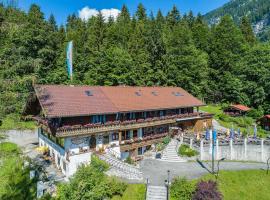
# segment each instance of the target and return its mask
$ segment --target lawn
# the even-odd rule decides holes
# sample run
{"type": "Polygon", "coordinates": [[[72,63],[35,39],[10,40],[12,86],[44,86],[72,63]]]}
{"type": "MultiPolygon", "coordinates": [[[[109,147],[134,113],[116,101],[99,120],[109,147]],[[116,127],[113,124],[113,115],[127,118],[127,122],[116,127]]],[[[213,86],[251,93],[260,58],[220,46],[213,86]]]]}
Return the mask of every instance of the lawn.
{"type": "Polygon", "coordinates": [[[200,107],[200,110],[206,112],[216,115],[213,117],[217,117],[218,115],[223,113],[223,111],[221,107],[222,106],[216,105],[208,105],[200,107]]]}
{"type": "MultiPolygon", "coordinates": [[[[252,119],[254,118],[243,116],[245,117],[231,117],[227,115],[224,114],[221,106],[219,105],[206,105],[208,106],[201,107],[200,110],[206,112],[213,114],[214,114],[214,119],[216,119],[222,126],[227,128],[229,129],[233,126],[236,132],[240,127],[241,132],[245,134],[249,133],[249,135],[252,135],[253,133],[253,123],[254,125],[256,123],[256,119],[252,119]]],[[[270,133],[264,130],[259,127],[257,127],[257,135],[261,137],[265,137],[270,133]]]]}
{"type": "Polygon", "coordinates": [[[15,129],[22,130],[34,130],[36,127],[35,123],[32,121],[21,121],[18,116],[14,116],[10,115],[12,116],[8,116],[2,120],[2,125],[0,125],[0,130],[11,130],[15,129]]]}
{"type": "Polygon", "coordinates": [[[114,200],[144,200],[145,198],[145,185],[143,184],[129,184],[122,197],[119,196],[115,196],[111,199],[114,200]]]}
{"type": "MultiPolygon", "coordinates": [[[[266,172],[262,170],[245,170],[241,171],[221,171],[218,182],[220,191],[221,191],[224,197],[224,200],[269,200],[270,198],[270,190],[269,192],[270,184],[270,174],[266,176],[266,172]]],[[[202,178],[203,180],[213,179],[213,175],[207,175],[202,178]]]]}

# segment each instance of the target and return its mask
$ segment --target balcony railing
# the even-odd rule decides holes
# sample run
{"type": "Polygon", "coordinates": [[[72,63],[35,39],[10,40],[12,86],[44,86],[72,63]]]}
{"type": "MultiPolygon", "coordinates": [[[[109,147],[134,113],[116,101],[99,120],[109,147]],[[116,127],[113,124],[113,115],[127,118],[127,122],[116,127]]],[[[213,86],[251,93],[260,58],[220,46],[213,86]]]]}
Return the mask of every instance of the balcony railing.
{"type": "Polygon", "coordinates": [[[134,138],[129,140],[123,141],[120,144],[120,150],[123,151],[134,149],[141,147],[148,146],[153,144],[162,142],[164,137],[165,137],[170,134],[167,132],[163,133],[150,135],[142,138],[134,138]]]}
{"type": "Polygon", "coordinates": [[[212,117],[212,115],[208,113],[199,113],[195,112],[195,113],[180,114],[176,115],[157,117],[150,118],[144,119],[131,120],[121,121],[111,121],[104,123],[99,123],[80,125],[67,125],[57,128],[54,127],[49,125],[48,121],[45,120],[41,118],[35,117],[34,119],[45,128],[50,129],[51,131],[49,132],[55,132],[57,137],[64,137],[76,135],[85,135],[97,133],[117,131],[125,130],[142,128],[145,127],[162,125],[175,123],[177,119],[190,118],[201,118],[212,117]]]}

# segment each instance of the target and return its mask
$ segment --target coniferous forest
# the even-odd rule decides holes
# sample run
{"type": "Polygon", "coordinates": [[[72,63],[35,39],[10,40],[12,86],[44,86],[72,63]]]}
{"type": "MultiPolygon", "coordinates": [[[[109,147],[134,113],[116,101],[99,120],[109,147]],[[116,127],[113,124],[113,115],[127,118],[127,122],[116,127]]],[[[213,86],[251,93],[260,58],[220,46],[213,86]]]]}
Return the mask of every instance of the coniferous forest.
{"type": "Polygon", "coordinates": [[[53,15],[47,21],[39,6],[33,4],[27,13],[15,8],[0,5],[0,119],[12,113],[21,113],[33,84],[71,84],[67,75],[66,64],[66,46],[68,41],[74,41],[74,55],[73,59],[74,77],[72,84],[102,85],[129,85],[152,86],[179,86],[208,103],[241,103],[263,111],[270,114],[270,43],[260,43],[253,33],[249,20],[245,16],[241,20],[240,25],[236,25],[230,16],[224,16],[217,25],[210,26],[206,23],[201,15],[195,16],[191,13],[183,14],[174,6],[168,14],[163,15],[160,11],[155,15],[148,13],[141,3],[132,17],[127,7],[123,6],[120,14],[117,19],[110,18],[106,21],[101,14],[86,21],[82,21],[79,17],[73,14],[68,17],[67,24],[58,26],[53,15]]]}

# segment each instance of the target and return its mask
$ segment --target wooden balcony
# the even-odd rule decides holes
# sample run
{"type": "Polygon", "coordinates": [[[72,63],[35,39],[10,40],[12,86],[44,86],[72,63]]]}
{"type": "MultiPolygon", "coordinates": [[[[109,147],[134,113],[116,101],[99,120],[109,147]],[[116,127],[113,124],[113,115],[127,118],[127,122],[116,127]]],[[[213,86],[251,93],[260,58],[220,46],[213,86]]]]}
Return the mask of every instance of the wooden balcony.
{"type": "Polygon", "coordinates": [[[110,125],[97,127],[93,128],[83,128],[68,130],[57,131],[56,134],[57,137],[63,137],[83,135],[88,135],[100,133],[109,132],[117,132],[122,130],[139,129],[139,128],[155,126],[167,124],[172,124],[176,122],[176,119],[162,119],[160,120],[148,122],[145,122],[129,124],[110,125]]]}
{"type": "Polygon", "coordinates": [[[179,121],[184,120],[190,120],[199,119],[212,118],[212,115],[208,113],[189,113],[191,114],[186,114],[170,116],[162,117],[159,118],[155,117],[155,118],[135,120],[120,122],[113,122],[110,124],[91,124],[90,127],[81,125],[69,126],[68,127],[54,128],[48,126],[48,122],[42,119],[36,119],[42,127],[45,130],[50,133],[52,133],[56,135],[56,137],[66,137],[75,136],[92,135],[100,133],[111,132],[120,132],[118,131],[137,129],[147,127],[163,125],[168,124],[173,124],[179,121]]]}
{"type": "Polygon", "coordinates": [[[127,142],[129,143],[120,144],[120,149],[121,153],[123,151],[127,151],[136,149],[141,147],[148,146],[154,144],[159,143],[163,141],[164,137],[167,137],[165,136],[170,134],[168,133],[164,134],[161,134],[156,136],[156,139],[155,137],[151,138],[152,137],[145,139],[147,138],[142,138],[142,140],[133,141],[127,142]]]}

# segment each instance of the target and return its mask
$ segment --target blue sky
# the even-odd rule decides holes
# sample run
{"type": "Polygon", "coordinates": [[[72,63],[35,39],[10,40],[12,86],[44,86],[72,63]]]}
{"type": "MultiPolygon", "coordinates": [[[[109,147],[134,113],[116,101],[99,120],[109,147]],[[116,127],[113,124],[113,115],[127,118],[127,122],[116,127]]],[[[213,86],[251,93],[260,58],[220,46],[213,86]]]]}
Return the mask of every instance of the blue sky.
{"type": "Polygon", "coordinates": [[[181,13],[187,12],[191,10],[195,13],[199,12],[203,14],[216,8],[220,6],[229,1],[230,0],[116,0],[56,0],[18,0],[19,4],[19,8],[27,11],[32,3],[38,4],[47,17],[52,13],[56,18],[58,24],[64,24],[68,15],[74,13],[79,14],[79,10],[81,10],[86,7],[89,7],[85,10],[87,14],[91,13],[92,9],[100,10],[105,9],[110,9],[112,8],[120,10],[123,4],[127,5],[132,15],[136,10],[137,5],[141,2],[146,8],[148,12],[153,11],[155,14],[159,8],[162,10],[163,14],[165,14],[171,9],[174,4],[177,6],[181,13]]]}

